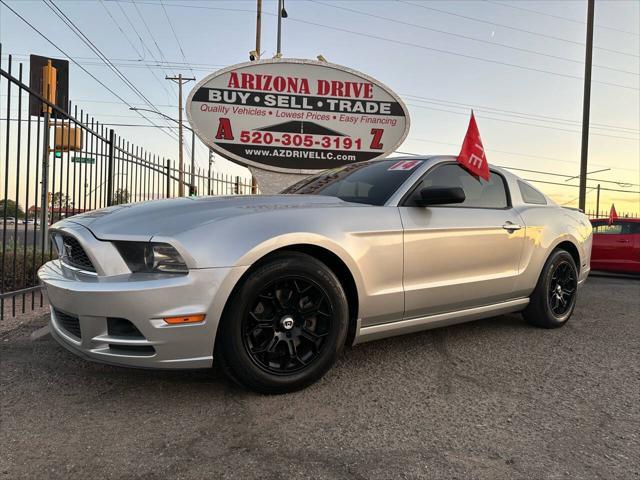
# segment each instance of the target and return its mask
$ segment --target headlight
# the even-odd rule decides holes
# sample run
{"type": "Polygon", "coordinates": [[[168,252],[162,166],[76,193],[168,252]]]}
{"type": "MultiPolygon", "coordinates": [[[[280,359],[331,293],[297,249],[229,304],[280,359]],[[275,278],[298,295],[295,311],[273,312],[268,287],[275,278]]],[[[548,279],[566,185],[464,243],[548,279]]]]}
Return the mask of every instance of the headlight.
{"type": "Polygon", "coordinates": [[[174,273],[187,273],[188,269],[183,259],[175,248],[168,244],[164,243],[140,242],[114,242],[118,250],[132,272],[151,272],[174,273]]]}

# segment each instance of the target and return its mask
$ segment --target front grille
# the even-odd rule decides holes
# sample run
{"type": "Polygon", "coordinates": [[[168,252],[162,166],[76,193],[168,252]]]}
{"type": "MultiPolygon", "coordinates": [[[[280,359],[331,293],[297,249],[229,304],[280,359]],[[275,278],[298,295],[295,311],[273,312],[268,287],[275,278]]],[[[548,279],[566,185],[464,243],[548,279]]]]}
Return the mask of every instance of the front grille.
{"type": "Polygon", "coordinates": [[[62,243],[62,251],[59,253],[63,261],[68,264],[79,269],[88,271],[95,272],[95,268],[83,248],[80,244],[77,239],[69,235],[63,234],[61,235],[62,243]]]}
{"type": "Polygon", "coordinates": [[[79,321],[79,318],[65,313],[55,309],[55,315],[58,325],[68,333],[80,339],[81,337],[81,333],[79,321]]]}

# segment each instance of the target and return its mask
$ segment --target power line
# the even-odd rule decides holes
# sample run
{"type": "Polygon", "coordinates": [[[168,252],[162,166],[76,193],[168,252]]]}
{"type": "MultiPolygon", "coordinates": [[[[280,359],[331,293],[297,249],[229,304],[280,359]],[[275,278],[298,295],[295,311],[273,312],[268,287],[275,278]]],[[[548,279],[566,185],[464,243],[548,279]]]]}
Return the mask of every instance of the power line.
{"type": "MultiPolygon", "coordinates": [[[[560,158],[531,154],[520,152],[516,152],[491,148],[485,148],[486,151],[516,156],[550,161],[570,164],[574,167],[578,161],[573,161],[560,158]]],[[[414,137],[409,137],[406,139],[420,142],[429,143],[440,144],[459,148],[460,144],[451,142],[445,142],[438,140],[414,137]]],[[[601,164],[592,163],[591,166],[608,167],[614,170],[622,170],[634,172],[640,171],[637,169],[601,164]]]]}
{"type": "MultiPolygon", "coordinates": [[[[557,117],[510,110],[487,106],[475,105],[441,99],[433,97],[426,97],[405,93],[401,93],[402,97],[407,97],[430,103],[443,104],[454,107],[478,110],[479,111],[484,110],[491,111],[491,113],[503,114],[509,116],[514,116],[518,118],[530,118],[534,120],[548,121],[552,123],[568,124],[578,126],[582,124],[578,121],[557,117]]],[[[631,128],[612,125],[592,122],[591,126],[603,129],[618,130],[630,133],[640,133],[640,129],[631,128]]]]}
{"type": "MultiPolygon", "coordinates": [[[[491,164],[495,166],[495,167],[538,174],[556,176],[566,178],[575,178],[575,176],[566,175],[534,170],[525,169],[521,168],[503,165],[491,164]]],[[[580,186],[564,183],[545,181],[543,180],[529,179],[523,178],[527,181],[568,187],[577,188],[580,186]]],[[[601,188],[601,190],[625,193],[635,193],[640,194],[640,191],[636,191],[620,189],[601,188]]],[[[406,155],[421,156],[421,154],[396,150],[395,153],[406,155]]],[[[603,183],[607,182],[610,183],[618,183],[618,182],[594,179],[590,179],[587,181],[597,181],[603,183]]],[[[639,186],[636,184],[628,184],[632,186],[639,186]]]]}
{"type": "Polygon", "coordinates": [[[107,65],[108,65],[115,74],[144,101],[149,105],[152,110],[156,110],[152,103],[118,68],[114,66],[106,56],[102,52],[56,4],[51,0],[43,0],[44,2],[55,15],[77,36],[107,65]]]}
{"type": "Polygon", "coordinates": [[[166,60],[166,59],[162,50],[161,50],[155,37],[151,31],[135,0],[131,0],[131,2],[134,6],[144,26],[156,47],[160,55],[160,59],[166,60]]]}
{"type": "MultiPolygon", "coordinates": [[[[5,0],[0,0],[0,2],[34,31],[66,57],[93,79],[124,104],[129,105],[128,102],[119,95],[80,64],[72,57],[52,41],[45,35],[43,34],[27,20],[7,4],[5,0]]],[[[160,128],[160,126],[156,124],[143,114],[139,113],[141,117],[149,122],[153,127],[160,128]]]]}
{"type": "MultiPolygon", "coordinates": [[[[504,28],[511,30],[538,36],[558,41],[560,41],[584,47],[586,43],[571,40],[555,36],[532,31],[494,22],[479,19],[432,7],[403,0],[397,0],[403,3],[428,10],[438,12],[443,14],[457,17],[476,22],[504,28]]],[[[594,46],[593,48],[618,54],[638,58],[640,58],[640,55],[624,52],[617,50],[594,46]]]]}
{"type": "MultiPolygon", "coordinates": [[[[476,111],[486,111],[489,113],[508,117],[512,117],[526,119],[553,124],[576,126],[581,126],[580,122],[564,118],[557,117],[510,110],[488,106],[464,103],[447,100],[433,97],[425,97],[406,93],[402,93],[402,97],[407,97],[411,101],[415,101],[454,108],[474,109],[476,111]]],[[[632,128],[593,122],[591,124],[592,128],[603,130],[617,131],[634,134],[640,132],[640,130],[632,128]]],[[[119,102],[111,102],[83,99],[82,101],[93,103],[121,103],[119,102]]],[[[177,107],[175,104],[153,104],[156,106],[177,107]]],[[[96,63],[80,62],[86,65],[95,65],[104,66],[104,63],[96,63]]],[[[430,108],[422,105],[407,104],[421,108],[430,108]]],[[[444,112],[462,114],[461,112],[456,112],[445,110],[440,110],[444,112]]],[[[114,61],[118,59],[110,59],[114,65],[122,65],[114,61]]],[[[128,61],[137,61],[134,59],[120,59],[128,61]]],[[[576,132],[572,130],[565,130],[569,132],[576,132]]],[[[541,125],[531,125],[541,127],[541,125]]],[[[16,57],[21,55],[13,55],[16,57]]]]}
{"type": "MultiPolygon", "coordinates": [[[[560,177],[568,179],[574,179],[577,177],[574,175],[569,175],[556,173],[537,170],[527,169],[518,167],[506,166],[500,166],[503,168],[507,168],[512,170],[538,174],[550,176],[560,177]]],[[[615,184],[621,186],[625,185],[630,186],[640,186],[639,184],[633,184],[624,182],[620,182],[613,180],[605,180],[593,178],[589,178],[589,181],[598,181],[596,182],[615,184]]]]}
{"type": "MultiPolygon", "coordinates": [[[[307,0],[309,1],[324,6],[354,13],[365,16],[403,25],[417,28],[441,34],[448,35],[473,41],[514,50],[569,62],[584,65],[583,61],[546,53],[534,50],[518,47],[512,45],[480,39],[470,36],[432,28],[424,25],[408,22],[350,8],[326,3],[318,0],[307,0]]],[[[614,71],[631,75],[640,76],[639,73],[607,66],[593,64],[593,66],[604,69],[614,71]]]]}
{"type": "MultiPolygon", "coordinates": [[[[482,119],[487,120],[494,121],[516,125],[520,125],[541,128],[570,133],[581,133],[580,131],[550,126],[512,120],[508,120],[482,115],[482,119]]],[[[460,112],[427,106],[408,103],[407,105],[419,108],[421,108],[458,115],[468,116],[468,112],[460,112]]],[[[627,140],[637,142],[640,138],[636,138],[600,133],[591,133],[591,135],[627,140]]]]}
{"type": "MultiPolygon", "coordinates": [[[[586,22],[579,20],[571,18],[539,11],[537,10],[509,4],[497,1],[489,0],[484,0],[490,3],[504,7],[536,14],[539,15],[562,20],[582,25],[586,25],[586,22]]],[[[640,36],[640,33],[632,32],[600,24],[594,24],[595,27],[635,36],[640,36]]]]}
{"type": "MultiPolygon", "coordinates": [[[[409,46],[438,53],[456,56],[460,57],[519,69],[527,71],[532,71],[567,78],[582,80],[582,77],[548,70],[510,63],[442,49],[440,49],[410,42],[402,41],[347,29],[296,18],[289,16],[286,21],[305,24],[359,36],[366,38],[375,39],[405,46],[409,46]]],[[[165,5],[186,8],[227,11],[247,13],[256,13],[252,10],[231,8],[215,7],[201,5],[173,4],[165,3],[165,5]]],[[[594,80],[592,82],[635,91],[639,91],[639,88],[629,86],[605,81],[594,80]]],[[[275,16],[277,15],[263,11],[263,15],[275,16]]],[[[140,1],[136,3],[147,3],[151,5],[159,5],[156,3],[151,3],[140,1]]],[[[125,2],[128,0],[109,0],[113,1],[125,2]]]]}
{"type": "MultiPolygon", "coordinates": [[[[132,48],[141,60],[144,56],[139,52],[137,48],[129,38],[119,23],[115,18],[107,7],[103,0],[100,0],[100,3],[108,15],[132,48]]],[[[166,86],[159,78],[149,65],[145,65],[148,70],[169,96],[171,96],[171,92],[166,86]]]]}
{"type": "Polygon", "coordinates": [[[143,50],[147,49],[146,50],[154,61],[159,61],[143,39],[138,30],[131,20],[129,15],[127,15],[122,6],[118,1],[116,4],[123,16],[125,18],[132,30],[138,38],[143,49],[143,50]]]}
{"type": "MultiPolygon", "coordinates": [[[[561,203],[560,206],[564,206],[577,201],[578,199],[579,201],[579,196],[578,196],[567,202],[561,203]]],[[[596,187],[592,187],[587,190],[585,195],[597,189],[597,185],[596,187]]]]}
{"type": "MultiPolygon", "coordinates": [[[[579,188],[579,185],[569,184],[542,180],[526,179],[523,180],[545,184],[560,186],[568,187],[579,188]]],[[[601,187],[601,191],[608,191],[612,192],[625,193],[640,194],[640,190],[638,191],[625,190],[621,189],[616,189],[601,187]]]]}
{"type": "MultiPolygon", "coordinates": [[[[167,12],[164,4],[162,0],[160,0],[160,4],[164,13],[171,30],[178,46],[182,57],[185,63],[186,64],[187,64],[187,60],[183,49],[179,39],[174,28],[170,18],[167,12]]],[[[193,70],[190,66],[189,68],[194,76],[195,76],[195,74],[193,70]]]]}
{"type": "MultiPolygon", "coordinates": [[[[112,63],[117,66],[132,68],[143,68],[152,67],[171,70],[178,68],[186,68],[204,71],[210,71],[214,68],[219,68],[229,66],[221,64],[186,64],[182,62],[171,61],[135,59],[117,58],[108,58],[112,63]]],[[[98,66],[104,66],[104,62],[96,62],[100,59],[96,57],[82,57],[76,56],[75,59],[80,60],[83,65],[98,66]]],[[[15,58],[29,59],[29,54],[11,54],[15,58]]],[[[9,56],[2,54],[3,57],[9,56]]]]}

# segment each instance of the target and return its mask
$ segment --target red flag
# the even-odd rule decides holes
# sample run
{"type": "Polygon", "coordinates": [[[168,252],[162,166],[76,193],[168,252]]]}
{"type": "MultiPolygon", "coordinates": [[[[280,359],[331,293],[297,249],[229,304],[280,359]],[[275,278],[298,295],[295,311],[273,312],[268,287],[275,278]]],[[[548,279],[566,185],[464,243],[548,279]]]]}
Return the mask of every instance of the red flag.
{"type": "Polygon", "coordinates": [[[608,225],[612,225],[613,222],[618,219],[618,216],[614,204],[612,204],[609,215],[608,220],[608,225]]]}
{"type": "Polygon", "coordinates": [[[474,115],[472,110],[467,132],[464,139],[460,153],[457,160],[462,166],[473,174],[488,181],[490,176],[488,163],[485,154],[484,149],[474,115]]]}

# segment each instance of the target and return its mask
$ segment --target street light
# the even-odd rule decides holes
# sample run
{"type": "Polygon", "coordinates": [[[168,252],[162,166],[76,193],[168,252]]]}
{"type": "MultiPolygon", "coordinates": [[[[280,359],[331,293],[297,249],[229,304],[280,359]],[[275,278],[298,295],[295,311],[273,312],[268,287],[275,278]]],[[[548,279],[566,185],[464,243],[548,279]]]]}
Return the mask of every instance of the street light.
{"type": "MultiPolygon", "coordinates": [[[[191,157],[191,167],[190,188],[190,192],[195,191],[195,133],[193,129],[183,124],[183,128],[190,130],[192,134],[191,157]]],[[[142,108],[134,107],[128,108],[133,111],[143,111],[151,113],[157,114],[180,125],[179,121],[159,111],[142,108]]]]}

